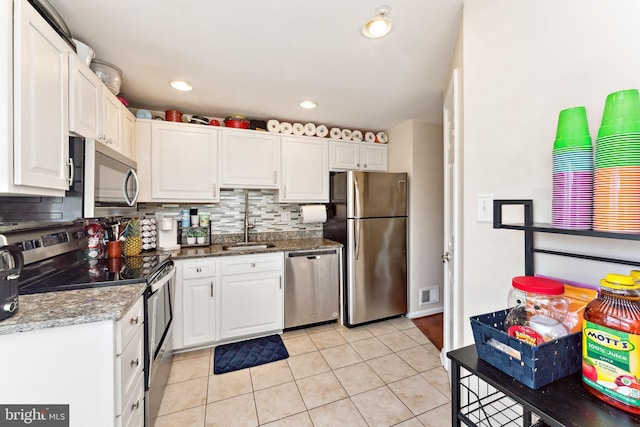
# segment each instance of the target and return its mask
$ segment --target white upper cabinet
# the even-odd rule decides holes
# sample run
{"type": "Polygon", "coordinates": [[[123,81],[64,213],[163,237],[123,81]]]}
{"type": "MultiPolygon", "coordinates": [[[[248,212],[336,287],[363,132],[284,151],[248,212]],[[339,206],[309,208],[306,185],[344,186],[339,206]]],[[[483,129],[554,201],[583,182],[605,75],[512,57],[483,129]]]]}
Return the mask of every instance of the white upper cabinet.
{"type": "Polygon", "coordinates": [[[136,122],[136,118],[123,104],[121,109],[122,123],[122,154],[133,160],[136,160],[136,132],[135,128],[136,122]]]}
{"type": "MultiPolygon", "coordinates": [[[[0,181],[0,191],[4,193],[34,194],[54,196],[63,196],[69,185],[72,167],[69,157],[68,87],[69,57],[71,49],[64,41],[26,0],[17,0],[14,4],[13,39],[13,104],[4,104],[3,108],[9,107],[9,118],[13,114],[13,137],[8,139],[13,142],[13,148],[7,144],[4,148],[5,163],[0,181]]],[[[3,20],[7,20],[4,15],[7,11],[6,3],[3,1],[3,20]]],[[[2,87],[7,88],[7,82],[3,75],[2,87]]],[[[12,49],[3,42],[2,49],[12,49]]],[[[3,27],[3,37],[7,36],[3,27]]],[[[11,11],[11,1],[8,10],[11,11]]]]}
{"type": "Polygon", "coordinates": [[[123,114],[121,111],[124,107],[121,101],[117,99],[115,95],[105,86],[102,87],[102,125],[98,140],[113,149],[121,153],[123,152],[122,140],[123,118],[123,114]]]}
{"type": "Polygon", "coordinates": [[[282,171],[281,186],[279,194],[279,201],[284,202],[329,202],[329,161],[328,142],[324,139],[308,137],[295,137],[283,136],[281,140],[282,160],[282,171]]]}
{"type": "Polygon", "coordinates": [[[330,171],[355,170],[386,171],[388,167],[387,165],[388,149],[386,145],[362,142],[353,142],[330,140],[329,142],[330,158],[329,156],[330,171]]]}
{"type": "Polygon", "coordinates": [[[359,143],[360,146],[359,151],[359,161],[361,170],[380,171],[386,171],[388,168],[388,149],[387,145],[366,143],[359,143]]]}
{"type": "Polygon", "coordinates": [[[216,128],[210,126],[154,121],[151,124],[151,144],[144,144],[141,140],[137,152],[138,165],[145,161],[145,157],[142,153],[147,145],[151,151],[150,163],[151,179],[151,201],[171,201],[212,202],[219,201],[218,181],[218,132],[216,128]]]}
{"type": "Polygon", "coordinates": [[[73,52],[69,56],[70,77],[69,90],[69,129],[71,133],[87,138],[98,139],[101,125],[101,94],[104,85],[91,69],[84,64],[73,52]]]}
{"type": "Polygon", "coordinates": [[[245,130],[229,130],[223,129],[222,133],[220,166],[221,170],[221,187],[228,188],[279,188],[280,182],[280,136],[269,133],[245,130]]]}

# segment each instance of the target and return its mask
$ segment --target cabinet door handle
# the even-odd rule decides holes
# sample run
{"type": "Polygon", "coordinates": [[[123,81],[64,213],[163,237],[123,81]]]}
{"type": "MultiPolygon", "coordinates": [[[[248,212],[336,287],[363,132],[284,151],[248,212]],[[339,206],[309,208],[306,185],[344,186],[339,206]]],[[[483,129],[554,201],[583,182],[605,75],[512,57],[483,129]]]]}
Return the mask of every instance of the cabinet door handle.
{"type": "Polygon", "coordinates": [[[283,188],[283,197],[287,198],[286,197],[286,185],[284,185],[283,188]]]}
{"type": "Polygon", "coordinates": [[[69,158],[68,160],[69,170],[69,179],[68,177],[69,186],[73,186],[74,176],[75,171],[73,158],[69,158]]]}
{"type": "Polygon", "coordinates": [[[276,184],[277,182],[277,171],[274,171],[273,174],[273,184],[276,184]]]}
{"type": "Polygon", "coordinates": [[[217,192],[217,186],[215,182],[213,184],[213,196],[215,199],[217,192]]]}
{"type": "Polygon", "coordinates": [[[137,316],[130,319],[130,324],[133,325],[138,324],[139,320],[139,316],[137,316]]]}
{"type": "Polygon", "coordinates": [[[211,282],[210,285],[210,293],[212,299],[214,295],[213,294],[213,282],[211,282]]]}
{"type": "Polygon", "coordinates": [[[130,366],[131,364],[131,368],[135,368],[135,367],[139,366],[139,358],[135,358],[137,359],[131,361],[130,366]]]}
{"type": "Polygon", "coordinates": [[[133,411],[137,410],[139,407],[139,400],[134,404],[132,404],[131,409],[133,411]]]}
{"type": "Polygon", "coordinates": [[[201,268],[196,268],[196,272],[199,273],[201,273],[202,269],[201,271],[201,268]]]}
{"type": "Polygon", "coordinates": [[[282,289],[282,276],[280,276],[279,279],[279,289],[282,289]]]}
{"type": "Polygon", "coordinates": [[[367,164],[364,164],[364,168],[367,168],[367,164]]]}
{"type": "Polygon", "coordinates": [[[251,265],[251,268],[255,268],[256,266],[256,264],[255,263],[251,263],[250,267],[251,265]]]}

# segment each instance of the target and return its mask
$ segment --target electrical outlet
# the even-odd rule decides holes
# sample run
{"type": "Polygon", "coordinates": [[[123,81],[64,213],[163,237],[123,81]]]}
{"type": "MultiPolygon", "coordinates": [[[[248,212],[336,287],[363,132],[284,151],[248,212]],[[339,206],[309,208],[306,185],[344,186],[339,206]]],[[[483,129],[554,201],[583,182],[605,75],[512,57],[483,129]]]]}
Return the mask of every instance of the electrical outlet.
{"type": "Polygon", "coordinates": [[[291,221],[291,212],[287,211],[282,211],[280,215],[282,221],[291,221]]]}
{"type": "Polygon", "coordinates": [[[492,222],[493,210],[493,195],[483,194],[485,195],[477,195],[477,222],[492,222]]]}

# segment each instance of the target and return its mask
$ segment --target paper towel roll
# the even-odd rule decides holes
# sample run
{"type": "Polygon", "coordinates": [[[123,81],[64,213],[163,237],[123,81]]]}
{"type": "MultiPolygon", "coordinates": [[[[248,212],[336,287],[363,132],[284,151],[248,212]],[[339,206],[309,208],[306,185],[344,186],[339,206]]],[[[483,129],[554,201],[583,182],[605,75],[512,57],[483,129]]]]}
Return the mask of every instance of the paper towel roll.
{"type": "Polygon", "coordinates": [[[322,124],[320,125],[318,125],[316,129],[316,135],[319,137],[323,138],[327,136],[329,132],[328,127],[322,124]]]}
{"type": "Polygon", "coordinates": [[[305,205],[300,208],[299,213],[300,218],[302,223],[322,223],[326,222],[327,217],[325,205],[305,205]]]}
{"type": "Polygon", "coordinates": [[[388,142],[388,137],[386,133],[381,131],[376,134],[376,142],[380,143],[385,144],[388,142]]]}
{"type": "Polygon", "coordinates": [[[305,135],[310,136],[314,136],[316,133],[316,125],[313,123],[306,123],[304,126],[304,131],[305,135]]]}
{"type": "Polygon", "coordinates": [[[293,130],[293,127],[291,123],[287,122],[283,122],[281,123],[280,124],[280,132],[284,134],[291,134],[293,130]]]}
{"type": "Polygon", "coordinates": [[[272,119],[267,122],[267,130],[270,132],[280,133],[280,124],[278,120],[272,119]]]}
{"type": "Polygon", "coordinates": [[[359,130],[354,130],[352,133],[352,139],[355,141],[362,141],[363,137],[363,135],[361,131],[359,130]]]}
{"type": "Polygon", "coordinates": [[[342,135],[342,130],[339,128],[331,128],[330,131],[330,137],[333,139],[340,139],[342,135]]]}
{"type": "Polygon", "coordinates": [[[300,123],[293,123],[292,128],[292,133],[297,136],[301,136],[304,135],[304,125],[300,123]]]}
{"type": "Polygon", "coordinates": [[[352,131],[349,129],[343,129],[341,133],[341,139],[347,141],[351,140],[352,136],[352,131]]]}
{"type": "Polygon", "coordinates": [[[376,138],[375,134],[372,132],[366,132],[365,135],[365,141],[367,142],[371,142],[371,143],[375,142],[376,138]]]}

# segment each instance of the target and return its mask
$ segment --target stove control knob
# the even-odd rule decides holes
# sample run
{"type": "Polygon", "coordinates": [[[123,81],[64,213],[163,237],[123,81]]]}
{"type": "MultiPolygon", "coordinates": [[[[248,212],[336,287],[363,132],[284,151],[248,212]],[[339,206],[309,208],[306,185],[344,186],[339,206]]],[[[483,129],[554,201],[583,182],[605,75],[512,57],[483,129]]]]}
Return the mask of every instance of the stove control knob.
{"type": "Polygon", "coordinates": [[[6,312],[13,312],[16,310],[17,306],[16,302],[14,301],[12,301],[12,302],[4,304],[2,307],[3,311],[6,312]]]}

